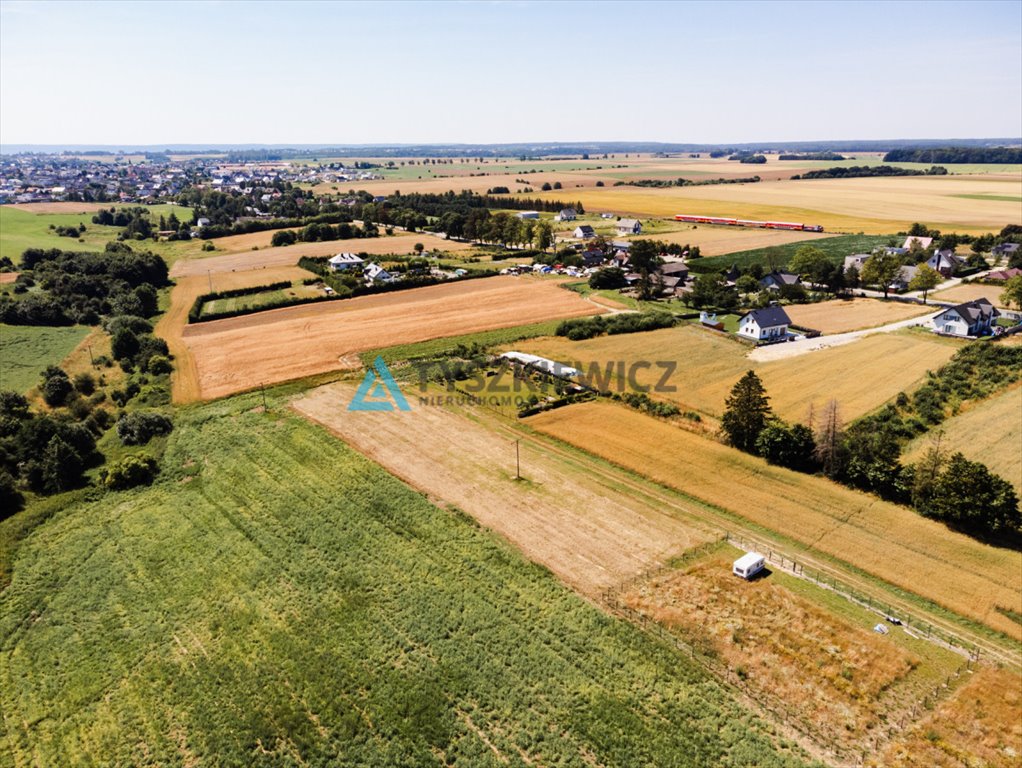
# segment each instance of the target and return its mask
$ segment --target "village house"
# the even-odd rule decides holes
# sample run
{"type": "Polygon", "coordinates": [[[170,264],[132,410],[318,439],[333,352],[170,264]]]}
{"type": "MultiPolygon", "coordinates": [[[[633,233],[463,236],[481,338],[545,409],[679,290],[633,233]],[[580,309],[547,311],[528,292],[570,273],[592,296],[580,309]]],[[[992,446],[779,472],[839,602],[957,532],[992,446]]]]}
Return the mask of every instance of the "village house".
{"type": "Polygon", "coordinates": [[[889,290],[900,291],[907,290],[911,281],[918,270],[918,266],[902,266],[898,276],[893,279],[889,285],[889,290]]]}
{"type": "Polygon", "coordinates": [[[778,341],[786,338],[791,321],[782,307],[778,306],[769,306],[764,308],[751,311],[740,319],[738,335],[758,341],[778,341]]]}
{"type": "Polygon", "coordinates": [[[588,239],[596,237],[596,233],[592,226],[588,225],[581,225],[576,227],[573,233],[574,238],[579,239],[588,239]]]}
{"type": "Polygon", "coordinates": [[[963,265],[964,261],[959,257],[955,255],[953,251],[949,249],[945,249],[937,252],[927,260],[926,264],[946,278],[951,277],[957,268],[963,265]]]}
{"type": "Polygon", "coordinates": [[[929,248],[933,242],[933,238],[929,237],[911,236],[906,238],[902,247],[907,251],[913,247],[913,242],[918,243],[918,246],[925,250],[929,248]]]}
{"type": "Polygon", "coordinates": [[[760,284],[763,289],[773,291],[780,291],[783,287],[801,284],[801,279],[799,275],[780,270],[774,270],[760,280],[760,284]]]}
{"type": "Polygon", "coordinates": [[[555,221],[574,221],[577,217],[577,211],[573,208],[566,208],[557,213],[554,218],[555,221]]]}
{"type": "Polygon", "coordinates": [[[640,221],[633,219],[621,219],[616,224],[616,229],[619,234],[640,234],[642,230],[642,226],[640,221]]]}
{"type": "Polygon", "coordinates": [[[363,276],[367,284],[384,283],[393,282],[395,278],[377,263],[370,263],[364,269],[363,276]]]}
{"type": "Polygon", "coordinates": [[[865,263],[870,257],[871,254],[855,254],[845,257],[843,265],[843,269],[847,272],[850,268],[854,267],[860,274],[865,263]]]}
{"type": "Polygon", "coordinates": [[[665,262],[660,268],[660,273],[666,277],[678,278],[683,282],[687,279],[689,272],[687,265],[683,262],[678,261],[676,262],[665,262]]]}
{"type": "Polygon", "coordinates": [[[943,310],[932,318],[933,330],[939,333],[963,337],[974,337],[989,334],[1000,313],[985,297],[974,301],[965,303],[943,310]]]}
{"type": "Polygon", "coordinates": [[[987,274],[985,279],[989,281],[1001,282],[1006,281],[1014,277],[1022,275],[1022,269],[1014,267],[1006,269],[993,271],[987,274]]]}
{"type": "Polygon", "coordinates": [[[355,254],[351,253],[339,253],[329,259],[328,262],[332,271],[345,271],[349,269],[361,269],[365,261],[355,254]]]}
{"type": "Polygon", "coordinates": [[[1017,243],[1004,243],[999,245],[994,246],[991,251],[992,255],[996,257],[1009,256],[1009,257],[1015,254],[1019,251],[1020,245],[1017,243]]]}

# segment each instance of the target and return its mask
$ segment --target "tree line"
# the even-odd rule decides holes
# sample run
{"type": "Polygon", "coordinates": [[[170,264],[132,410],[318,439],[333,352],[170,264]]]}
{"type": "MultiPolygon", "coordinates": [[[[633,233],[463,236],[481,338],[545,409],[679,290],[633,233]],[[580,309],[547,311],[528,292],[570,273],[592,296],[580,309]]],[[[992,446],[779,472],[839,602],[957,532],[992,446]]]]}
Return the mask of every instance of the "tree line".
{"type": "Polygon", "coordinates": [[[918,512],[974,536],[1016,539],[1022,527],[1022,512],[1013,486],[981,463],[969,460],[960,453],[949,454],[938,438],[920,461],[905,466],[899,459],[903,446],[953,413],[964,400],[982,398],[1022,377],[1022,349],[977,342],[962,349],[912,396],[900,393],[895,402],[846,426],[842,422],[838,403],[832,399],[819,414],[811,410],[806,424],[785,422],[773,415],[765,388],[755,372],[748,371],[730,391],[720,426],[727,442],[738,449],[764,457],[768,462],[801,472],[818,473],[843,484],[875,494],[889,501],[914,507],[918,512]]]}
{"type": "Polygon", "coordinates": [[[950,164],[960,163],[983,164],[1022,164],[1022,148],[996,147],[956,147],[934,148],[908,148],[892,149],[885,154],[883,160],[889,162],[945,163],[950,164]]]}
{"type": "Polygon", "coordinates": [[[864,166],[836,167],[808,171],[800,175],[793,175],[791,180],[800,180],[835,178],[878,177],[937,175],[947,175],[948,171],[944,167],[935,165],[926,170],[912,169],[886,165],[864,166]]]}

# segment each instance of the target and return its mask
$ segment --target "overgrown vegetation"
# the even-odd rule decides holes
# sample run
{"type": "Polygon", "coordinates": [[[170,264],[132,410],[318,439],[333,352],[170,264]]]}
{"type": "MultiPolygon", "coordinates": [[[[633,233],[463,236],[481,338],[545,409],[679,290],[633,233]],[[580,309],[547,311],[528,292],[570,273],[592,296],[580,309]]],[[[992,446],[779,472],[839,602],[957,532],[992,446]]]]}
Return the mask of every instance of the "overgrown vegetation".
{"type": "Polygon", "coordinates": [[[675,315],[664,312],[648,312],[644,313],[631,313],[612,315],[601,315],[564,320],[556,328],[555,335],[565,337],[573,341],[583,340],[606,334],[611,335],[642,332],[671,327],[678,323],[678,319],[675,315]]]}
{"type": "Polygon", "coordinates": [[[819,169],[807,171],[799,175],[792,176],[792,180],[800,180],[835,178],[879,177],[910,176],[935,175],[947,175],[947,169],[941,166],[932,166],[925,171],[894,166],[883,165],[875,166],[839,166],[826,169],[819,169]]]}
{"type": "Polygon", "coordinates": [[[994,164],[1022,164],[1022,149],[1005,147],[948,147],[923,149],[917,148],[904,148],[888,151],[882,159],[887,162],[949,163],[994,164]]]}

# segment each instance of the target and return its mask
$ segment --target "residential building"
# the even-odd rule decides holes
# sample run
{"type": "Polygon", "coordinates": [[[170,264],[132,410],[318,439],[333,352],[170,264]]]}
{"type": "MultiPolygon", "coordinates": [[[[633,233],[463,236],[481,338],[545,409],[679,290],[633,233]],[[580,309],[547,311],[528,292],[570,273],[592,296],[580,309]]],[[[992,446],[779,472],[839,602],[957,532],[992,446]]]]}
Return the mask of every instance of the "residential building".
{"type": "Polygon", "coordinates": [[[339,253],[329,259],[328,263],[333,271],[345,271],[349,269],[362,269],[364,265],[364,260],[355,254],[351,253],[339,253]]]}
{"type": "Polygon", "coordinates": [[[576,227],[573,233],[574,238],[579,239],[588,239],[596,237],[596,233],[592,226],[588,225],[581,225],[576,227]]]}
{"type": "Polygon", "coordinates": [[[945,309],[933,317],[931,321],[934,331],[944,334],[965,337],[974,337],[989,334],[1000,313],[985,297],[977,300],[945,309]]]}
{"type": "Polygon", "coordinates": [[[782,307],[778,306],[769,306],[764,308],[751,311],[740,319],[738,335],[758,341],[778,341],[786,338],[791,321],[782,307]]]}
{"type": "Polygon", "coordinates": [[[554,217],[555,221],[574,221],[577,217],[577,211],[573,208],[566,208],[557,213],[554,217]]]}
{"type": "Polygon", "coordinates": [[[780,291],[783,287],[801,284],[801,279],[799,275],[781,270],[774,270],[760,280],[761,287],[766,290],[776,291],[780,291]]]}
{"type": "Polygon", "coordinates": [[[642,226],[640,221],[633,219],[621,219],[616,224],[616,228],[619,234],[639,234],[642,230],[642,226]]]}

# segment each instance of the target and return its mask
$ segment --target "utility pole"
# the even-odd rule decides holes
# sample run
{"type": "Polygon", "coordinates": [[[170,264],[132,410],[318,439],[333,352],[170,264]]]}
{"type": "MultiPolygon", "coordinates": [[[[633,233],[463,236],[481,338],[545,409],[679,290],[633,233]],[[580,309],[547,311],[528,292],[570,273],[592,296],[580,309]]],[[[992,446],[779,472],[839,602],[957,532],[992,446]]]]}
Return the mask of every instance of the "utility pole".
{"type": "Polygon", "coordinates": [[[209,292],[213,294],[213,288],[211,276],[211,270],[207,270],[207,273],[209,281],[209,292]]]}
{"type": "Polygon", "coordinates": [[[93,368],[96,368],[96,364],[93,355],[91,347],[91,344],[87,345],[87,346],[90,356],[90,361],[93,368]]]}
{"type": "Polygon", "coordinates": [[[520,443],[520,439],[515,439],[516,453],[516,480],[521,480],[520,469],[520,451],[519,447],[520,443]]]}

